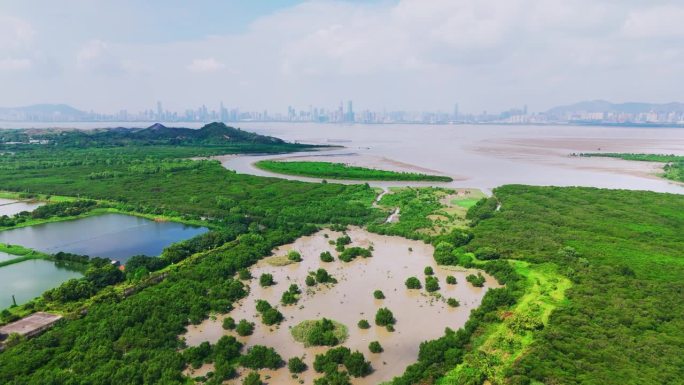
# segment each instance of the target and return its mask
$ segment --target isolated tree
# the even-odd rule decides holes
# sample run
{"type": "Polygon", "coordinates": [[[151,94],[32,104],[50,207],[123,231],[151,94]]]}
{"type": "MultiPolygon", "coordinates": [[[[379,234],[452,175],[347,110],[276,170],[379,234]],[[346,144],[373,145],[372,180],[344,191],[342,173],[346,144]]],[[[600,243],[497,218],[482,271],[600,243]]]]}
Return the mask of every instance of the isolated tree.
{"type": "Polygon", "coordinates": [[[387,308],[382,308],[377,311],[375,318],[375,321],[376,325],[381,326],[393,325],[396,322],[392,312],[387,308]]]}
{"type": "Polygon", "coordinates": [[[274,285],[275,283],[274,279],[272,274],[266,273],[265,273],[260,276],[260,281],[259,279],[260,284],[262,287],[266,287],[274,285]]]}
{"type": "Polygon", "coordinates": [[[384,351],[384,350],[381,345],[378,341],[372,341],[369,345],[369,351],[372,353],[380,353],[384,351]]]}
{"type": "Polygon", "coordinates": [[[416,277],[411,277],[406,280],[405,284],[408,289],[421,289],[422,287],[420,280],[416,277]]]}

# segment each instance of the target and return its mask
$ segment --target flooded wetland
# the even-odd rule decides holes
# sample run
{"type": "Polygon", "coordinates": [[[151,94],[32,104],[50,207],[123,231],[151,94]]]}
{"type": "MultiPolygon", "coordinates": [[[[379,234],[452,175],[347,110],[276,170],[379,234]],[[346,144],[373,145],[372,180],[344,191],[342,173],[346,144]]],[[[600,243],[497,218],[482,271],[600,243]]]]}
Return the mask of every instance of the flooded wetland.
{"type": "MultiPolygon", "coordinates": [[[[478,307],[487,289],[499,286],[494,278],[487,276],[484,287],[474,287],[465,279],[474,270],[448,270],[436,265],[433,256],[433,247],[422,242],[394,236],[383,236],[352,227],[345,233],[352,239],[348,247],[372,248],[372,257],[358,257],[350,262],[341,261],[333,243],[344,234],[326,229],[274,250],[273,256],[263,259],[251,269],[252,280],[242,282],[249,286],[249,295],[237,303],[230,313],[206,320],[198,325],[191,325],[182,337],[190,347],[206,341],[214,343],[225,334],[236,336],[248,348],[255,345],[271,346],[286,360],[295,356],[303,357],[309,369],[294,380],[286,367],[275,370],[261,370],[262,378],[270,378],[267,382],[271,384],[298,384],[300,379],[309,384],[322,375],[315,372],[312,365],[315,355],[324,353],[329,347],[306,347],[293,338],[290,329],[303,321],[326,318],[343,324],[348,330],[348,338],[341,345],[364,354],[373,367],[373,372],[366,377],[351,379],[354,385],[378,384],[402,373],[406,367],[416,361],[420,342],[443,336],[445,328],[458,329],[464,325],[472,309],[478,307]],[[257,300],[266,300],[283,314],[284,320],[280,325],[268,326],[263,324],[255,305],[257,300]],[[255,324],[254,334],[241,338],[233,331],[222,329],[223,320],[230,316],[237,322],[244,319],[255,324]],[[375,315],[379,308],[390,308],[396,320],[394,333],[374,324],[375,315]],[[321,268],[325,269],[338,282],[334,284],[319,284],[309,287],[305,282],[308,274],[321,268]],[[296,304],[285,306],[281,304],[281,296],[294,283],[303,291],[296,304]],[[440,289],[432,294],[426,293],[424,268],[430,266],[439,282],[440,289]],[[300,253],[303,261],[282,265],[291,249],[300,253]],[[262,287],[258,278],[263,274],[271,274],[276,282],[274,286],[262,287]],[[405,282],[409,277],[417,277],[423,284],[421,289],[407,289],[405,282]],[[380,353],[370,353],[368,344],[377,340],[385,350],[380,353]],[[322,262],[320,254],[327,251],[335,257],[333,262],[322,262]],[[367,320],[372,326],[362,330],[356,324],[361,320],[367,320]],[[461,304],[457,307],[450,307],[446,302],[448,298],[454,298],[461,304]],[[373,293],[380,289],[386,298],[377,300],[373,293]],[[447,284],[448,275],[456,278],[456,284],[447,284]]],[[[194,372],[187,372],[192,376],[201,375],[212,369],[206,365],[194,372]]],[[[241,377],[231,383],[240,383],[241,377]]]]}

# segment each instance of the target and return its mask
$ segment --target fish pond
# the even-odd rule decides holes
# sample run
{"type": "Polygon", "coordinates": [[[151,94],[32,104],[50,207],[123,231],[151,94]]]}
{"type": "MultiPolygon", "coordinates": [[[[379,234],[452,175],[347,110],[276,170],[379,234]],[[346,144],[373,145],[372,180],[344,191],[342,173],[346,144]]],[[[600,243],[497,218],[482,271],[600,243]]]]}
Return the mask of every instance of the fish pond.
{"type": "Polygon", "coordinates": [[[40,295],[47,290],[53,288],[70,279],[75,278],[79,278],[83,275],[80,272],[59,266],[51,261],[38,259],[34,260],[29,260],[6,266],[0,268],[0,309],[4,309],[12,305],[12,296],[14,294],[17,304],[23,304],[40,295]]]}
{"type": "Polygon", "coordinates": [[[132,256],[137,255],[158,256],[165,247],[177,242],[188,239],[206,232],[207,228],[190,226],[173,222],[158,222],[134,216],[110,213],[67,221],[50,223],[8,230],[0,232],[0,243],[19,245],[27,248],[49,253],[66,252],[94,257],[103,257],[113,259],[123,263],[132,256]]]}

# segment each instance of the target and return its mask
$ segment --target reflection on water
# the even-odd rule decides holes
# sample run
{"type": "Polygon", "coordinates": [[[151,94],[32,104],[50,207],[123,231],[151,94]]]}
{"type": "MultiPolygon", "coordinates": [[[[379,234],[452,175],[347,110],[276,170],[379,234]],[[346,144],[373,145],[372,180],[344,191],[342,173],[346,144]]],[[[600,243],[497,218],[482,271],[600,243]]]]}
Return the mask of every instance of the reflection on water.
{"type": "Polygon", "coordinates": [[[61,251],[84,255],[112,258],[124,262],[131,256],[142,254],[150,256],[159,255],[165,247],[176,242],[187,239],[206,232],[206,228],[194,227],[172,222],[158,222],[133,216],[117,214],[106,214],[69,221],[50,223],[22,228],[0,231],[0,243],[14,244],[49,253],[61,251]]]}
{"type": "MultiPolygon", "coordinates": [[[[258,344],[274,347],[285,360],[295,356],[307,355],[305,360],[311,368],[315,354],[324,352],[326,348],[305,348],[291,337],[289,329],[304,320],[328,317],[344,324],[349,328],[349,339],[343,344],[354,350],[359,350],[370,360],[375,370],[369,377],[354,380],[354,385],[377,384],[403,372],[406,367],[416,361],[420,342],[442,336],[446,327],[457,329],[465,324],[471,310],[478,307],[488,287],[499,286],[488,276],[485,288],[475,288],[465,281],[465,276],[470,273],[463,271],[449,271],[437,267],[432,256],[432,246],[398,237],[382,236],[353,227],[348,233],[353,241],[352,246],[374,247],[373,258],[360,258],[348,264],[337,260],[331,263],[321,262],[319,256],[322,251],[329,251],[336,256],[335,248],[327,243],[342,234],[324,230],[312,236],[300,238],[294,244],[283,246],[275,251],[275,255],[284,255],[291,249],[299,250],[304,262],[280,267],[271,266],[264,259],[252,268],[252,275],[257,278],[250,281],[250,295],[240,301],[229,315],[237,320],[248,319],[257,325],[253,336],[238,338],[248,346],[258,344]],[[404,283],[409,276],[423,277],[423,268],[432,265],[439,280],[443,297],[455,297],[462,305],[452,309],[443,301],[420,291],[407,290],[404,283]],[[262,324],[253,305],[257,299],[264,299],[279,307],[286,320],[278,327],[268,327],[262,324]],[[375,312],[381,307],[389,307],[397,318],[396,331],[392,333],[376,326],[364,331],[355,326],[360,319],[367,319],[373,324],[375,312]],[[308,272],[321,267],[329,271],[339,282],[330,288],[319,287],[307,294],[304,280],[308,272]],[[293,282],[305,292],[297,305],[284,307],[279,305],[281,296],[293,282]],[[274,287],[261,288],[257,279],[263,273],[272,273],[277,283],[274,287]],[[382,354],[370,354],[368,344],[375,340],[380,341],[385,350],[382,354]],[[383,301],[374,299],[373,291],[377,289],[382,290],[386,297],[383,301]],[[446,285],[446,275],[455,275],[458,285],[446,285]]],[[[216,342],[222,335],[232,333],[222,330],[223,315],[214,320],[209,319],[196,326],[190,326],[184,337],[188,345],[196,345],[204,341],[216,342]]],[[[270,375],[273,384],[298,384],[291,377],[286,367],[277,371],[263,371],[263,375],[270,375]]],[[[311,369],[303,374],[306,383],[310,384],[317,375],[311,369]]]]}
{"type": "Polygon", "coordinates": [[[17,304],[20,305],[40,295],[45,291],[57,286],[66,281],[73,278],[78,278],[82,276],[80,272],[57,266],[53,262],[44,260],[29,260],[6,266],[0,268],[0,310],[12,305],[12,295],[15,295],[17,304]]]}

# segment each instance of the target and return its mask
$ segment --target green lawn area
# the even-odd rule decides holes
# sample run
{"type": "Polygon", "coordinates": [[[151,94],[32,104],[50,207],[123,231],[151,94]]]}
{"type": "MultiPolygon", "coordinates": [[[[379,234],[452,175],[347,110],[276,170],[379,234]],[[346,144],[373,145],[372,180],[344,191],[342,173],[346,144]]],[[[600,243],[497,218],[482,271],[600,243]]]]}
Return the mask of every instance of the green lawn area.
{"type": "Polygon", "coordinates": [[[464,199],[453,199],[451,200],[451,204],[460,206],[467,209],[475,205],[479,200],[480,199],[474,198],[468,198],[464,199]]]}

